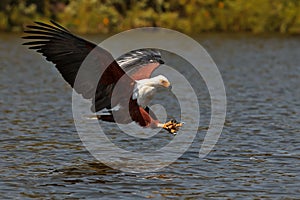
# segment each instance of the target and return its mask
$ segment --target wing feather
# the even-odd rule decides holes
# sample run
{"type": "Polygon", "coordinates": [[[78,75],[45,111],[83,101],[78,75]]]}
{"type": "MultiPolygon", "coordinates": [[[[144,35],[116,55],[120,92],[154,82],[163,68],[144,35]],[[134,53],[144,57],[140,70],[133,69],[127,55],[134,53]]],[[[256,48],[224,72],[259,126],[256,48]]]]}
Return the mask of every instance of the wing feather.
{"type": "MultiPolygon", "coordinates": [[[[29,49],[33,49],[45,56],[47,60],[55,64],[55,66],[64,78],[78,93],[83,95],[83,97],[89,99],[93,98],[93,103],[97,106],[92,110],[97,111],[110,106],[110,100],[113,87],[122,76],[127,76],[122,68],[117,63],[109,52],[92,43],[74,35],[60,25],[53,21],[50,22],[53,24],[48,24],[40,22],[35,22],[36,25],[30,25],[26,27],[30,30],[24,30],[29,35],[22,37],[25,39],[36,40],[34,41],[27,42],[23,45],[30,45],[29,49]],[[95,58],[91,64],[91,70],[86,70],[85,78],[82,80],[74,87],[75,81],[78,71],[85,59],[92,51],[95,58]],[[99,80],[98,84],[94,84],[93,80],[99,80]],[[102,74],[101,79],[100,74],[102,74]]],[[[133,80],[128,77],[126,83],[129,87],[133,80]]]]}
{"type": "MultiPolygon", "coordinates": [[[[23,31],[27,34],[23,39],[35,40],[24,43],[24,45],[28,45],[29,49],[33,49],[45,56],[48,61],[52,62],[64,78],[75,90],[84,97],[93,101],[92,111],[96,112],[105,108],[109,109],[115,105],[111,105],[111,97],[115,84],[122,78],[122,91],[127,92],[132,92],[134,80],[138,80],[150,77],[153,72],[160,64],[164,63],[161,58],[160,52],[153,49],[141,49],[133,51],[123,55],[115,61],[111,54],[107,51],[92,43],[72,34],[72,33],[52,20],[50,24],[39,22],[35,22],[36,25],[31,25],[27,26],[28,30],[23,31]],[[89,62],[90,70],[85,70],[84,79],[78,84],[74,85],[79,69],[86,58],[93,51],[93,59],[89,62]],[[92,81],[99,78],[101,73],[102,75],[97,85],[92,81]]],[[[141,111],[139,107],[133,105],[131,113],[138,113],[131,116],[133,121],[137,121],[141,126],[147,126],[153,119],[148,117],[148,112],[141,111]]]]}
{"type": "Polygon", "coordinates": [[[158,68],[160,64],[164,64],[164,62],[161,57],[161,55],[159,51],[155,49],[138,49],[140,50],[135,50],[125,54],[117,59],[117,61],[120,66],[132,79],[137,80],[145,79],[150,77],[154,70],[158,68]]]}

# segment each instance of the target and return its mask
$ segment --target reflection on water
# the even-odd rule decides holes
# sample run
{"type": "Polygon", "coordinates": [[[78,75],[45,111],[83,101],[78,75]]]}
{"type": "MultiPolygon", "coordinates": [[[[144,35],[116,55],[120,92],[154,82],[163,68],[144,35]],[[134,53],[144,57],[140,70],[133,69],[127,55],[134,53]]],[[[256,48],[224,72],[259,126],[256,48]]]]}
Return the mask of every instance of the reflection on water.
{"type": "MultiPolygon", "coordinates": [[[[182,157],[168,167],[159,172],[137,174],[125,173],[108,167],[95,160],[83,146],[75,130],[71,110],[71,90],[51,64],[47,63],[38,55],[20,46],[21,41],[17,35],[1,35],[0,44],[0,87],[1,91],[0,104],[1,113],[0,164],[1,179],[0,186],[0,198],[6,199],[10,197],[29,198],[69,198],[73,199],[94,198],[163,198],[167,197],[232,199],[241,198],[300,198],[298,189],[300,165],[299,155],[300,105],[300,76],[299,37],[268,36],[254,36],[236,35],[232,36],[220,35],[205,35],[198,38],[215,60],[222,74],[227,92],[228,104],[227,120],[221,137],[213,151],[204,159],[198,159],[198,151],[208,125],[210,116],[210,100],[204,83],[200,81],[199,97],[201,113],[201,121],[198,134],[192,146],[182,157]]],[[[110,137],[121,146],[126,144],[113,126],[108,125],[106,128],[111,130],[110,137]]],[[[158,140],[164,145],[171,139],[170,135],[163,135],[158,140]]],[[[169,64],[181,65],[175,57],[169,56],[169,64]]],[[[194,73],[185,72],[191,79],[194,73]]]]}

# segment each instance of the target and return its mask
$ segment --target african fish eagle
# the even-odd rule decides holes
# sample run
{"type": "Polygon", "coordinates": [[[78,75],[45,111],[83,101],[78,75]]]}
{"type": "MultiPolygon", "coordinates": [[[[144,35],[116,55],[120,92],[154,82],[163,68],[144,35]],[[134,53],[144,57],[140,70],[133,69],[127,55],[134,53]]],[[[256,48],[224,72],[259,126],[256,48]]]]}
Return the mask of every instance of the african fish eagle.
{"type": "Polygon", "coordinates": [[[40,22],[35,22],[35,25],[28,25],[24,33],[31,34],[22,38],[27,39],[34,40],[23,44],[30,46],[29,49],[33,49],[45,56],[47,60],[53,63],[65,80],[73,87],[76,92],[80,94],[86,99],[91,99],[93,103],[91,110],[97,112],[106,109],[109,111],[110,115],[97,115],[98,119],[104,121],[122,123],[129,123],[134,121],[143,127],[159,128],[163,128],[172,133],[176,133],[182,124],[174,120],[164,123],[159,122],[148,106],[158,87],[168,88],[172,85],[165,76],[161,75],[151,78],[152,72],[163,63],[160,52],[154,49],[145,49],[135,50],[125,54],[119,58],[115,60],[109,52],[102,48],[73,34],[63,27],[52,20],[51,25],[40,22]],[[91,84],[88,78],[81,82],[75,88],[75,80],[80,67],[84,60],[92,51],[95,52],[96,62],[91,75],[98,74],[102,70],[100,79],[97,84],[91,84]],[[116,98],[112,99],[113,91],[119,80],[121,83],[121,94],[116,98]],[[124,101],[124,97],[130,95],[129,101],[124,101]],[[115,114],[122,117],[118,120],[114,119],[115,114]],[[118,106],[118,110],[113,110],[114,106],[118,106]],[[129,109],[129,115],[125,112],[129,109]]]}

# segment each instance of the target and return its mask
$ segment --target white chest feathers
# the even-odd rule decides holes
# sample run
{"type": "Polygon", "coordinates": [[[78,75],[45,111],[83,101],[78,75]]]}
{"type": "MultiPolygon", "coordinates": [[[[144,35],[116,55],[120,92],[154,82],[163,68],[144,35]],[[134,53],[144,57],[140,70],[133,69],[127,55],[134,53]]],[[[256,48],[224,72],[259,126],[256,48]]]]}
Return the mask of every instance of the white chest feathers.
{"type": "Polygon", "coordinates": [[[137,103],[142,107],[144,108],[149,104],[153,97],[155,93],[156,89],[154,86],[149,86],[151,85],[146,84],[144,80],[139,80],[141,81],[137,81],[137,82],[135,85],[132,98],[135,100],[136,99],[137,99],[137,103]]]}
{"type": "Polygon", "coordinates": [[[132,98],[134,101],[136,98],[138,105],[144,108],[149,104],[153,97],[158,87],[163,87],[167,88],[170,87],[170,83],[167,78],[161,75],[158,75],[158,76],[151,78],[147,79],[137,80],[135,85],[134,88],[132,98]]]}

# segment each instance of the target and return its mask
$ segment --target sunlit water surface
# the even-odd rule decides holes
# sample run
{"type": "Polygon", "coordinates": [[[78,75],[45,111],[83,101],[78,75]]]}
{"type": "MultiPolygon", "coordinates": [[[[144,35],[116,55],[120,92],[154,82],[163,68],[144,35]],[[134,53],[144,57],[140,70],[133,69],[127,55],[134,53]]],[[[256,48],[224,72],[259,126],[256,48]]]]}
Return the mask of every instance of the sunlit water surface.
{"type": "MultiPolygon", "coordinates": [[[[199,79],[199,96],[201,119],[197,136],[188,151],[172,164],[158,172],[144,173],[127,173],[110,168],[100,163],[86,150],[79,137],[74,126],[71,101],[72,91],[52,65],[48,63],[39,55],[21,46],[22,41],[19,35],[10,35],[2,34],[0,38],[0,109],[1,113],[0,164],[1,179],[0,184],[0,198],[45,198],[62,199],[120,198],[124,199],[143,198],[166,198],[171,197],[187,199],[203,199],[212,197],[214,199],[274,199],[279,198],[300,199],[300,156],[299,134],[300,126],[300,55],[300,37],[229,35],[203,35],[196,38],[207,50],[216,62],[223,77],[226,89],[228,102],[226,122],[221,137],[211,153],[203,159],[198,159],[198,152],[209,123],[210,115],[210,99],[204,83],[199,79]]],[[[167,144],[174,137],[163,131],[155,136],[154,146],[146,142],[140,143],[136,147],[112,125],[106,123],[105,128],[109,137],[119,146],[135,152],[143,146],[155,149],[167,144]]],[[[164,59],[171,65],[181,65],[175,56],[170,55],[164,59]]],[[[192,80],[194,74],[186,71],[186,77],[192,80]]],[[[104,37],[90,37],[91,40],[100,41],[104,37]]],[[[163,102],[167,97],[161,96],[159,100],[163,102]]],[[[179,113],[168,113],[175,117],[179,113]]]]}

